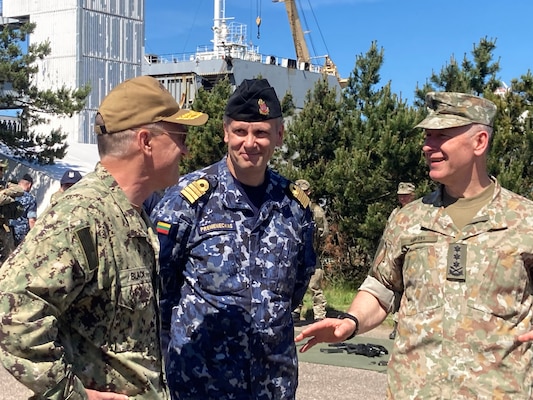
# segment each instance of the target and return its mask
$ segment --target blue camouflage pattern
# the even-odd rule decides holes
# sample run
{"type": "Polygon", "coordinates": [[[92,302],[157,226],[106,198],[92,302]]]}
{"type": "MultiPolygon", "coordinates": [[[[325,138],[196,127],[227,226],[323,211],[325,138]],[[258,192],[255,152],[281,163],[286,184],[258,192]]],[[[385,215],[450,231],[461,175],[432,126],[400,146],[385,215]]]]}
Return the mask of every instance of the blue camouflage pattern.
{"type": "Polygon", "coordinates": [[[10,220],[9,224],[12,228],[14,233],[16,244],[20,243],[26,236],[30,229],[29,223],[29,219],[37,219],[37,205],[35,197],[31,194],[25,191],[24,191],[23,195],[17,198],[17,200],[23,208],[23,215],[16,219],[10,220]]]}
{"type": "Polygon", "coordinates": [[[224,158],[214,165],[184,176],[177,185],[169,189],[152,214],[152,221],[170,223],[168,234],[158,234],[160,239],[162,338],[168,381],[173,399],[294,399],[297,386],[297,360],[291,311],[301,302],[316,264],[313,242],[314,225],[309,207],[304,207],[290,195],[290,182],[271,170],[266,171],[269,181],[266,191],[266,199],[255,219],[253,211],[231,175],[224,158]],[[183,188],[201,178],[206,179],[210,186],[208,192],[191,205],[180,193],[183,188]]]}

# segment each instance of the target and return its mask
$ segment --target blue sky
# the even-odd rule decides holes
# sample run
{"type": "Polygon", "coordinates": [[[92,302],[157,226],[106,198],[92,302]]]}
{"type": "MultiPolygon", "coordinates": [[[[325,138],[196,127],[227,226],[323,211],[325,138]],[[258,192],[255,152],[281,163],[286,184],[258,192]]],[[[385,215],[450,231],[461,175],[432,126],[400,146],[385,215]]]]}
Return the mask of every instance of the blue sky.
{"type": "MultiPolygon", "coordinates": [[[[305,28],[310,30],[307,42],[312,56],[329,54],[344,78],[354,69],[356,55],[367,53],[373,40],[384,49],[384,64],[381,70],[382,84],[391,81],[393,91],[411,101],[417,83],[423,84],[433,71],[439,72],[452,55],[460,62],[466,52],[470,57],[474,45],[482,38],[496,39],[495,57],[500,59],[500,78],[509,85],[512,78],[518,78],[529,70],[533,71],[533,0],[451,0],[435,2],[428,0],[295,0],[301,8],[300,16],[305,28]]],[[[213,0],[148,0],[145,5],[146,31],[145,49],[147,53],[164,54],[193,53],[198,45],[211,45],[213,19],[213,0]]],[[[248,39],[264,54],[272,54],[279,57],[296,58],[284,4],[265,0],[226,0],[226,17],[234,17],[235,21],[248,25],[248,39]],[[262,20],[259,40],[255,20],[260,13],[262,20]]]]}

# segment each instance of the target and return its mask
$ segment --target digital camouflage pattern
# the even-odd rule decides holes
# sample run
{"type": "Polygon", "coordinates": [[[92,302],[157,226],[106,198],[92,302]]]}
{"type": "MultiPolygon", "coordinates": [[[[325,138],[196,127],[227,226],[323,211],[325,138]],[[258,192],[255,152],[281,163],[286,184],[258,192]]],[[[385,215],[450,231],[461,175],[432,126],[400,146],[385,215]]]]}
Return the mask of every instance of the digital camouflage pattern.
{"type": "Polygon", "coordinates": [[[497,109],[496,105],[490,101],[480,97],[463,93],[447,92],[429,92],[426,96],[426,104],[429,115],[415,127],[429,129],[445,129],[455,127],[465,126],[474,123],[492,126],[497,109]]]}
{"type": "Polygon", "coordinates": [[[166,362],[166,368],[171,394],[174,399],[255,399],[294,399],[297,385],[297,360],[291,311],[302,299],[315,266],[315,256],[312,245],[313,227],[311,212],[290,195],[289,181],[267,169],[269,182],[266,192],[266,200],[256,216],[231,175],[224,159],[214,165],[183,177],[178,185],[169,189],[152,214],[153,221],[157,223],[161,245],[160,261],[161,265],[163,343],[168,343],[166,362]],[[192,182],[204,182],[196,187],[204,190],[204,194],[191,204],[179,193],[192,182]]]}
{"type": "Polygon", "coordinates": [[[533,264],[533,202],[503,188],[496,182],[492,200],[478,212],[472,222],[459,232],[442,206],[442,189],[404,206],[386,226],[370,275],[401,297],[398,332],[388,367],[388,399],[481,399],[520,400],[533,398],[533,351],[531,343],[521,343],[516,340],[517,335],[533,330],[533,294],[531,277],[533,264]]]}
{"type": "Polygon", "coordinates": [[[37,399],[87,399],[84,388],[122,393],[133,399],[168,399],[164,378],[159,343],[158,308],[154,288],[156,257],[159,248],[157,238],[145,213],[143,219],[132,206],[112,176],[99,163],[95,170],[70,189],[39,218],[25,240],[0,269],[0,358],[4,366],[12,375],[35,393],[37,399]]]}

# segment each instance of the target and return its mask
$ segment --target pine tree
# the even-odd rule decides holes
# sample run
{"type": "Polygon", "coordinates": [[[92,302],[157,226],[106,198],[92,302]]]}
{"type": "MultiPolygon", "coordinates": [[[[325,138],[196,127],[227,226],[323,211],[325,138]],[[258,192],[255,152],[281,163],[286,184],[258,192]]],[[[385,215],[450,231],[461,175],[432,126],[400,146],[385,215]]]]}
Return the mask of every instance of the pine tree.
{"type": "Polygon", "coordinates": [[[228,79],[223,79],[215,84],[210,91],[200,88],[193,104],[193,109],[209,114],[209,120],[204,126],[196,127],[190,127],[187,137],[187,143],[189,150],[189,155],[182,160],[182,173],[190,172],[212,164],[220,160],[226,153],[226,146],[224,142],[223,127],[223,116],[226,104],[229,97],[232,92],[232,87],[228,79]]]}
{"type": "Polygon", "coordinates": [[[67,146],[64,142],[67,136],[59,129],[54,129],[48,134],[38,134],[32,131],[33,126],[44,124],[48,121],[45,115],[58,115],[71,116],[82,109],[86,98],[90,90],[88,86],[78,89],[71,90],[64,86],[56,90],[39,90],[33,81],[38,70],[37,61],[43,59],[50,54],[50,46],[48,42],[31,44],[27,46],[27,51],[23,52],[23,45],[27,37],[35,30],[35,23],[26,23],[19,27],[6,24],[0,34],[0,85],[3,90],[0,93],[0,104],[2,109],[15,109],[20,110],[19,115],[21,123],[21,130],[16,130],[9,127],[4,124],[0,125],[1,141],[10,148],[14,155],[20,158],[45,164],[53,164],[56,158],[63,158],[66,152],[67,146]]]}

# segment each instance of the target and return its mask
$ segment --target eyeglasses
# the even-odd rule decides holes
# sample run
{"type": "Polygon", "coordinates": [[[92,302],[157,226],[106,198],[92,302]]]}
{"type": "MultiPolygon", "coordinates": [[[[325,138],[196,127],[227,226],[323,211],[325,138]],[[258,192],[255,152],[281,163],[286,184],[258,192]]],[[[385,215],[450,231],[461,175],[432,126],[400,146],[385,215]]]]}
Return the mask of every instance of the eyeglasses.
{"type": "Polygon", "coordinates": [[[178,142],[182,145],[186,145],[186,137],[188,133],[188,132],[183,130],[179,131],[168,130],[160,126],[157,126],[157,132],[152,131],[152,133],[157,135],[162,134],[166,134],[170,136],[175,135],[179,135],[180,137],[180,141],[178,142]]]}

